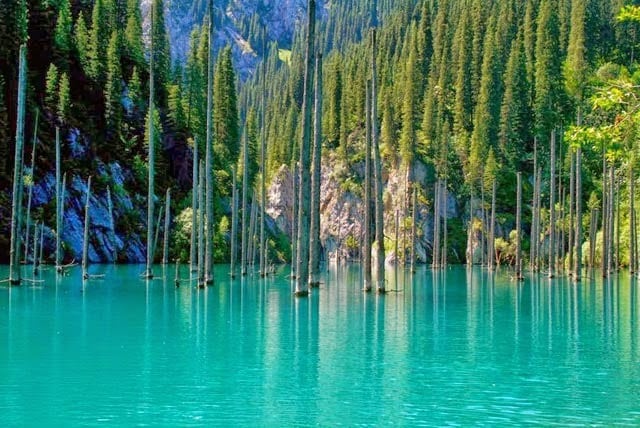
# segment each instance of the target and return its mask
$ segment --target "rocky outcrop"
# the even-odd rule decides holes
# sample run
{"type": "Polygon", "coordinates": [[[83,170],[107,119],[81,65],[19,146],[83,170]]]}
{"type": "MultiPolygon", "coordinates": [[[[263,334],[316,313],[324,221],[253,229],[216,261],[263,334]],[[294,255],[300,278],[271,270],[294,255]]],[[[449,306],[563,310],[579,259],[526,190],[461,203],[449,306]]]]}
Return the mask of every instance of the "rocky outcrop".
{"type": "MultiPolygon", "coordinates": [[[[320,213],[321,217],[321,241],[325,256],[330,260],[335,260],[337,256],[344,260],[356,260],[360,258],[361,237],[363,236],[364,206],[360,192],[361,186],[346,186],[344,181],[338,177],[337,162],[333,154],[323,158],[320,213]]],[[[293,194],[291,170],[283,165],[273,178],[268,190],[269,198],[267,212],[274,220],[281,231],[290,236],[292,228],[292,205],[296,199],[293,194]]],[[[385,175],[384,201],[385,205],[385,235],[387,239],[387,262],[395,261],[396,256],[393,243],[395,236],[395,214],[397,210],[402,215],[405,209],[405,176],[401,171],[392,170],[385,175]]],[[[416,255],[419,262],[427,262],[431,256],[433,236],[433,212],[427,201],[433,200],[433,194],[427,195],[423,189],[417,205],[417,226],[416,255]]],[[[450,194],[441,215],[451,219],[460,217],[462,213],[455,195],[450,194]]],[[[427,182],[428,174],[427,168],[418,162],[414,170],[414,180],[424,188],[427,182]]],[[[410,243],[410,205],[407,210],[405,241],[408,250],[410,243]]],[[[352,167],[355,178],[361,180],[364,169],[358,164],[352,167]]],[[[432,191],[432,186],[427,186],[428,191],[432,191]]],[[[402,231],[399,236],[402,240],[402,231]]]]}

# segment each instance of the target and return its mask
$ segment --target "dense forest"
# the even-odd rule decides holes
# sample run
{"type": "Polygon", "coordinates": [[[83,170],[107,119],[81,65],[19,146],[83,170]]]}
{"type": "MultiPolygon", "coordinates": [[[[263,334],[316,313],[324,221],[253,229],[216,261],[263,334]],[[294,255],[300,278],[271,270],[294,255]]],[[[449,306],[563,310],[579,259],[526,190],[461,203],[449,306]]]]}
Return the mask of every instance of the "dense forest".
{"type": "MultiPolygon", "coordinates": [[[[314,45],[322,56],[322,130],[323,164],[343,192],[360,201],[367,195],[368,131],[378,129],[384,181],[385,246],[395,261],[495,263],[522,265],[522,253],[533,269],[574,271],[576,257],[609,273],[619,266],[637,267],[636,157],[640,77],[636,55],[640,8],[622,0],[361,0],[322,3],[314,45]],[[377,57],[376,97],[367,102],[372,49],[377,57]],[[424,257],[416,256],[408,235],[417,235],[426,243],[424,257]],[[418,212],[426,225],[416,230],[418,212]],[[376,44],[369,31],[377,26],[376,44]]],[[[189,260],[194,147],[204,155],[208,139],[213,147],[214,207],[213,249],[215,261],[228,261],[235,230],[231,213],[236,210],[235,181],[247,181],[257,206],[263,176],[268,186],[296,167],[304,132],[306,27],[302,22],[292,40],[270,40],[268,25],[258,17],[240,26],[243,46],[264,59],[245,79],[238,79],[232,47],[217,47],[213,80],[213,114],[208,119],[207,90],[209,51],[209,15],[192,30],[185,61],[172,59],[162,0],[153,0],[151,27],[144,21],[139,0],[2,0],[0,7],[0,189],[0,248],[7,249],[18,86],[18,55],[20,44],[27,43],[26,154],[37,144],[35,163],[25,169],[25,185],[32,186],[53,171],[55,128],[61,128],[65,169],[82,178],[95,174],[94,191],[133,194],[131,207],[116,209],[115,228],[119,236],[142,235],[146,227],[143,195],[147,188],[148,127],[152,122],[156,141],[156,196],[173,189],[170,210],[175,217],[170,259],[189,260]],[[103,166],[116,162],[127,170],[126,179],[116,183],[103,166]],[[149,118],[149,60],[153,57],[155,113],[149,118]],[[265,140],[265,169],[261,169],[261,141],[265,140]],[[213,138],[207,139],[207,119],[212,120],[213,138]]],[[[269,224],[270,260],[290,261],[290,231],[269,224]]],[[[53,196],[34,203],[33,217],[54,230],[53,196]]],[[[361,235],[337,236],[353,258],[361,257],[361,235]]],[[[224,5],[215,4],[214,27],[225,21],[224,5]]],[[[243,217],[254,217],[244,201],[243,217]]],[[[135,261],[121,252],[116,259],[135,261]]],[[[331,223],[330,213],[323,213],[323,222],[331,223]]],[[[205,1],[191,9],[206,10],[205,1]]]]}

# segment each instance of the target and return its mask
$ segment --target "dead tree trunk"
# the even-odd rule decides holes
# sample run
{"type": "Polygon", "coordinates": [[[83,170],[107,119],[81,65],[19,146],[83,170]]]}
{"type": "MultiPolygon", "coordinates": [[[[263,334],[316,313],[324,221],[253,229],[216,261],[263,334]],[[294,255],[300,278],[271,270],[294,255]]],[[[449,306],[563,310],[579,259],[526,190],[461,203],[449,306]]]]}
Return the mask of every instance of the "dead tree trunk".
{"type": "Polygon", "coordinates": [[[248,128],[244,133],[242,152],[243,155],[242,160],[243,180],[242,189],[242,212],[241,241],[241,276],[247,276],[248,250],[248,240],[249,238],[248,233],[249,221],[247,209],[249,208],[248,203],[249,182],[248,171],[248,128]]]}
{"type": "Polygon", "coordinates": [[[416,236],[417,210],[417,188],[414,186],[412,194],[412,215],[411,238],[411,242],[410,265],[410,269],[411,273],[415,273],[416,251],[416,236]]]}
{"type": "Polygon", "coordinates": [[[150,46],[149,79],[149,129],[148,152],[148,188],[147,203],[148,207],[147,212],[147,245],[146,270],[144,276],[147,279],[153,279],[153,273],[152,267],[153,263],[153,238],[154,207],[155,183],[155,140],[154,117],[154,93],[155,91],[154,82],[154,7],[152,1],[151,10],[151,28],[150,32],[151,38],[150,46]]]}
{"type": "MultiPolygon", "coordinates": [[[[379,146],[378,135],[377,92],[377,75],[376,52],[377,47],[376,34],[376,28],[371,29],[371,68],[372,74],[371,83],[372,87],[371,96],[371,114],[372,136],[372,145],[374,160],[375,205],[376,249],[376,277],[378,293],[382,294],[386,292],[384,267],[385,259],[384,236],[384,209],[383,194],[382,165],[379,146]]],[[[376,13],[374,7],[374,14],[378,14],[376,13]]]]}
{"type": "Polygon", "coordinates": [[[171,193],[170,188],[167,188],[166,192],[165,203],[164,233],[163,246],[163,254],[162,263],[166,266],[169,262],[168,256],[169,254],[169,247],[170,215],[171,193]]]}
{"type": "Polygon", "coordinates": [[[302,113],[302,140],[300,146],[300,184],[299,195],[297,251],[296,284],[295,295],[300,296],[308,296],[309,272],[309,250],[311,203],[310,197],[311,191],[311,120],[312,116],[311,101],[313,97],[313,86],[315,62],[314,58],[315,54],[315,33],[316,7],[315,0],[308,0],[308,22],[305,57],[304,87],[302,113]]]}
{"type": "Polygon", "coordinates": [[[550,194],[549,217],[550,221],[549,230],[549,265],[548,278],[555,278],[556,258],[555,246],[556,244],[556,221],[555,210],[556,198],[555,200],[556,192],[556,132],[554,129],[551,134],[551,142],[550,181],[550,194]]]}
{"type": "Polygon", "coordinates": [[[113,245],[113,250],[112,257],[114,264],[117,260],[117,256],[115,234],[115,229],[113,213],[113,206],[110,188],[111,187],[107,186],[107,202],[109,217],[109,226],[110,230],[109,233],[110,237],[111,245],[113,245]]]}
{"type": "Polygon", "coordinates": [[[574,281],[579,282],[581,281],[582,266],[582,152],[580,147],[578,147],[576,152],[575,161],[575,204],[575,233],[574,237],[575,253],[575,261],[573,269],[574,281]]]}
{"type": "Polygon", "coordinates": [[[237,254],[237,237],[238,215],[238,199],[237,178],[237,174],[235,165],[232,165],[232,177],[233,175],[232,184],[232,223],[231,228],[230,271],[230,275],[233,280],[235,277],[235,269],[237,254]]]}
{"type": "Polygon", "coordinates": [[[204,288],[206,285],[206,281],[204,275],[204,264],[205,262],[204,258],[205,254],[204,250],[205,228],[205,211],[204,207],[205,203],[205,163],[200,159],[199,164],[198,195],[198,251],[197,249],[198,257],[197,280],[198,288],[204,288]]]}
{"type": "Polygon", "coordinates": [[[492,183],[492,194],[491,211],[490,226],[489,243],[489,247],[488,251],[489,253],[489,269],[493,270],[495,266],[495,238],[496,204],[496,180],[494,179],[492,183]]]}
{"type": "Polygon", "coordinates": [[[364,197],[363,205],[364,209],[364,227],[363,258],[364,284],[363,288],[365,292],[370,292],[372,288],[372,263],[371,258],[372,252],[371,243],[371,190],[372,186],[371,179],[371,103],[371,81],[368,80],[366,86],[365,109],[365,162],[364,197]]]}
{"type": "MultiPolygon", "coordinates": [[[[197,213],[199,208],[198,205],[198,170],[199,164],[198,153],[197,138],[194,142],[193,151],[192,180],[192,223],[190,249],[190,273],[197,272],[198,266],[197,241],[198,219],[197,213]]],[[[234,181],[235,179],[235,173],[234,175],[234,181]]]]}
{"type": "Polygon", "coordinates": [[[316,58],[315,81],[314,135],[312,163],[311,204],[311,215],[309,257],[309,269],[310,273],[309,284],[312,288],[320,285],[320,252],[321,248],[320,241],[320,210],[321,176],[322,138],[322,104],[323,100],[322,95],[323,86],[322,77],[322,54],[318,53],[316,58]]]}
{"type": "MultiPolygon", "coordinates": [[[[35,184],[35,157],[37,142],[37,138],[39,115],[39,110],[36,110],[36,114],[32,146],[31,161],[31,184],[29,187],[27,207],[25,227],[25,242],[28,243],[29,237],[31,209],[33,192],[33,188],[35,184]]],[[[28,245],[25,245],[24,262],[28,263],[28,245]]],[[[34,227],[34,234],[37,238],[37,228],[34,227]]],[[[34,253],[33,257],[36,258],[37,254],[34,249],[34,253]]]]}
{"type": "Polygon", "coordinates": [[[61,254],[61,242],[62,220],[62,207],[64,200],[61,196],[61,183],[60,179],[61,173],[61,158],[60,135],[60,131],[58,127],[56,127],[56,146],[55,150],[56,154],[56,173],[55,171],[56,177],[56,246],[55,263],[57,272],[62,273],[61,265],[62,267],[61,254]]]}
{"type": "Polygon", "coordinates": [[[522,270],[522,201],[522,173],[518,171],[517,176],[517,198],[516,221],[516,267],[516,273],[515,278],[519,281],[523,279],[522,270]]]}
{"type": "Polygon", "coordinates": [[[20,225],[22,201],[24,142],[26,84],[26,45],[22,44],[20,48],[19,57],[18,101],[17,112],[16,140],[15,151],[12,197],[11,239],[10,246],[10,266],[9,283],[12,285],[19,285],[21,281],[20,272],[20,225]]]}
{"type": "Polygon", "coordinates": [[[569,218],[568,241],[568,269],[570,277],[574,275],[574,232],[575,228],[574,224],[575,218],[574,212],[575,200],[575,188],[576,186],[575,181],[576,170],[575,166],[576,156],[575,152],[571,149],[570,158],[569,202],[569,218]]]}
{"type": "Polygon", "coordinates": [[[533,187],[532,210],[532,215],[530,237],[530,271],[537,271],[536,259],[537,257],[537,247],[539,234],[539,230],[537,228],[538,212],[537,208],[538,194],[538,185],[537,144],[537,138],[534,138],[534,164],[533,187]]]}
{"type": "Polygon", "coordinates": [[[212,270],[213,258],[214,217],[213,214],[213,189],[214,185],[213,174],[213,89],[214,82],[213,75],[214,62],[213,58],[214,54],[214,21],[213,0],[208,0],[208,14],[209,18],[208,27],[208,65],[207,108],[206,137],[205,160],[206,184],[206,194],[205,209],[206,217],[205,240],[205,252],[204,279],[206,284],[213,284],[213,274],[212,270]]]}
{"type": "Polygon", "coordinates": [[[91,184],[92,178],[90,175],[87,181],[87,183],[84,225],[83,251],[82,264],[83,279],[89,279],[88,268],[89,261],[88,260],[89,235],[90,219],[90,212],[91,184]]]}

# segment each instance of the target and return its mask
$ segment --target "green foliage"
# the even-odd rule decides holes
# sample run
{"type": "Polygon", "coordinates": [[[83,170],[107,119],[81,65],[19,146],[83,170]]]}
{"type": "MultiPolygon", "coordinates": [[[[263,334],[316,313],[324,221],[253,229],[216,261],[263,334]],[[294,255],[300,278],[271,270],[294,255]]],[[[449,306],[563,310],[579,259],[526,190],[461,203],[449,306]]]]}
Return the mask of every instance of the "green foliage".
{"type": "Polygon", "coordinates": [[[109,127],[118,130],[120,125],[122,105],[121,101],[122,91],[122,77],[119,48],[119,39],[117,31],[113,31],[107,50],[107,78],[104,92],[105,98],[105,118],[109,127]]]}
{"type": "Polygon", "coordinates": [[[51,112],[56,112],[58,107],[57,102],[58,96],[59,74],[58,67],[53,63],[49,66],[46,77],[45,102],[45,107],[51,112]]]}
{"type": "Polygon", "coordinates": [[[87,74],[89,74],[89,33],[87,29],[85,20],[82,10],[78,16],[75,25],[74,43],[79,62],[83,70],[87,74]]]}
{"type": "Polygon", "coordinates": [[[70,53],[72,46],[71,36],[72,28],[72,23],[71,8],[69,0],[61,0],[54,34],[54,47],[57,49],[61,56],[66,57],[70,53]]]}
{"type": "Polygon", "coordinates": [[[103,0],[95,0],[92,11],[91,22],[91,26],[88,39],[87,52],[88,69],[86,71],[89,76],[97,82],[104,82],[106,71],[106,66],[105,62],[107,47],[109,40],[109,30],[107,20],[107,14],[105,9],[103,0]]]}
{"type": "Polygon", "coordinates": [[[69,78],[67,73],[63,73],[60,78],[58,96],[58,104],[57,108],[58,118],[62,123],[65,123],[68,117],[69,108],[71,103],[70,89],[70,85],[69,78]]]}
{"type": "Polygon", "coordinates": [[[127,15],[126,26],[124,34],[124,46],[123,53],[132,63],[141,66],[144,62],[144,50],[142,42],[142,21],[139,4],[138,0],[127,0],[127,15]]]}

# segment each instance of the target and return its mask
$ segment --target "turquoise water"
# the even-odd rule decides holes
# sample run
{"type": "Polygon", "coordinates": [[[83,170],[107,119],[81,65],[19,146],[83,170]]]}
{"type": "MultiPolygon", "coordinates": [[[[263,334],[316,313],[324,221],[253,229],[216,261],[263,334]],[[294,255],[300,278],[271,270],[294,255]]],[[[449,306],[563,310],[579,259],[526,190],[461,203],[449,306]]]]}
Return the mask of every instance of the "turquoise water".
{"type": "MultiPolygon", "coordinates": [[[[321,288],[308,298],[294,299],[284,269],[273,278],[230,281],[226,267],[216,267],[216,286],[202,291],[185,285],[173,287],[174,268],[167,269],[166,280],[139,281],[140,266],[96,267],[107,279],[82,285],[79,269],[60,281],[51,270],[44,273],[45,284],[0,289],[0,425],[204,425],[283,426],[388,425],[407,426],[549,424],[640,425],[640,288],[625,274],[606,282],[587,279],[577,287],[565,280],[527,279],[522,285],[511,282],[506,272],[492,276],[479,269],[455,268],[437,275],[423,269],[413,277],[389,274],[390,288],[401,290],[384,296],[362,294],[356,266],[328,272],[321,288]]],[[[0,277],[6,277],[7,267],[0,267],[0,277]]]]}

